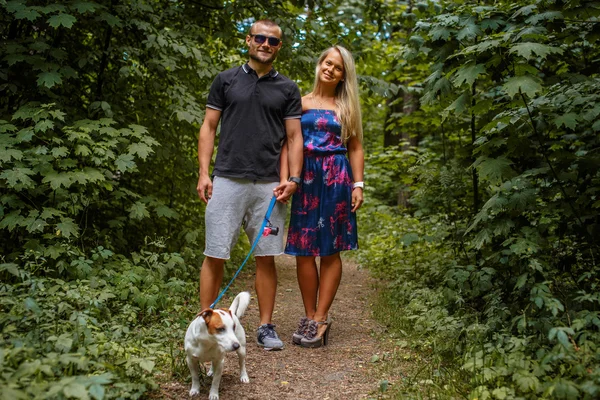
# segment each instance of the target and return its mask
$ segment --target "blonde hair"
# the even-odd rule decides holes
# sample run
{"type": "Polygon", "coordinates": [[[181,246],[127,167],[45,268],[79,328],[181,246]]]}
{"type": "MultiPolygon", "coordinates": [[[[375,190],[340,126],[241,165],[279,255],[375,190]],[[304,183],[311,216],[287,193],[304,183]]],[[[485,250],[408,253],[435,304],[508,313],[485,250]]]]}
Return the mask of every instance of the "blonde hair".
{"type": "Polygon", "coordinates": [[[321,69],[321,65],[323,61],[331,51],[337,50],[340,54],[343,60],[344,68],[344,77],[338,84],[335,91],[335,96],[337,112],[342,126],[342,139],[345,144],[351,137],[356,137],[361,143],[363,139],[362,120],[358,91],[358,85],[355,64],[352,55],[348,50],[341,46],[335,45],[325,50],[320,56],[317,62],[315,73],[315,80],[313,89],[313,93],[317,92],[320,86],[319,78],[321,69]]]}

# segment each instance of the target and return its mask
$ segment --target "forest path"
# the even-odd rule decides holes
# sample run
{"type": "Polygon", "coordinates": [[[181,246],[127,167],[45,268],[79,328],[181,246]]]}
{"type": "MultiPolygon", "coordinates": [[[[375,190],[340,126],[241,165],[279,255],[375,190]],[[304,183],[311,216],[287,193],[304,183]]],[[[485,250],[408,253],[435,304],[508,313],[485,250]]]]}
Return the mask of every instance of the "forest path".
{"type": "MultiPolygon", "coordinates": [[[[278,288],[273,322],[286,347],[281,351],[264,351],[256,345],[255,332],[259,322],[258,307],[254,289],[254,273],[250,272],[240,274],[227,295],[231,297],[220,302],[219,307],[228,307],[233,296],[242,290],[248,290],[252,295],[251,303],[242,320],[247,335],[247,368],[251,383],[245,384],[240,383],[236,354],[227,354],[220,392],[221,400],[246,399],[346,399],[356,399],[375,398],[379,382],[372,359],[373,355],[382,352],[377,339],[383,328],[372,319],[370,303],[373,299],[375,287],[367,271],[359,268],[355,261],[349,258],[343,258],[343,276],[336,298],[330,312],[333,321],[328,346],[315,349],[307,349],[291,344],[291,334],[295,331],[299,319],[303,314],[303,307],[296,277],[295,258],[285,255],[276,258],[278,273],[278,288]]],[[[181,382],[161,383],[160,398],[179,399],[188,398],[189,384],[181,382]]],[[[209,377],[201,391],[200,399],[207,398],[209,377]]]]}

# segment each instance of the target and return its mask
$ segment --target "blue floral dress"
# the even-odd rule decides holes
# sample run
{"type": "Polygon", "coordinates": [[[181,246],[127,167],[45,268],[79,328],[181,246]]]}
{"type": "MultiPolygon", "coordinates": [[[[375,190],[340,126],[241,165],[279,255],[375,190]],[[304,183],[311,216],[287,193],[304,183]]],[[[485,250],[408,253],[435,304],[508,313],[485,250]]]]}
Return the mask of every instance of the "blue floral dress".
{"type": "Polygon", "coordinates": [[[301,122],[304,144],[304,161],[301,179],[302,183],[294,195],[292,201],[290,222],[285,253],[296,256],[328,256],[344,250],[358,249],[356,218],[356,214],[351,211],[352,185],[353,179],[349,161],[346,156],[347,150],[341,138],[341,126],[333,110],[310,109],[303,112],[301,122]]]}

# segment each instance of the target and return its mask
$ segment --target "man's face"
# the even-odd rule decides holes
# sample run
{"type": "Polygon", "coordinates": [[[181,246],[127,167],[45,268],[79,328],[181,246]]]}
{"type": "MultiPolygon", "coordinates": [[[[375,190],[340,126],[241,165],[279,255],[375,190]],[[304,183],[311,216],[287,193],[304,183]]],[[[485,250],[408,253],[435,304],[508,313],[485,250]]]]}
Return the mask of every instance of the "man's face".
{"type": "Polygon", "coordinates": [[[272,64],[276,58],[278,52],[282,47],[280,29],[276,26],[270,26],[270,27],[260,24],[258,24],[252,28],[251,34],[246,36],[246,42],[249,48],[249,55],[251,59],[263,64],[272,64]],[[279,43],[275,47],[268,43],[274,39],[269,40],[268,38],[276,38],[279,39],[279,43]],[[257,34],[261,40],[261,35],[267,38],[263,43],[257,43],[257,34]]]}

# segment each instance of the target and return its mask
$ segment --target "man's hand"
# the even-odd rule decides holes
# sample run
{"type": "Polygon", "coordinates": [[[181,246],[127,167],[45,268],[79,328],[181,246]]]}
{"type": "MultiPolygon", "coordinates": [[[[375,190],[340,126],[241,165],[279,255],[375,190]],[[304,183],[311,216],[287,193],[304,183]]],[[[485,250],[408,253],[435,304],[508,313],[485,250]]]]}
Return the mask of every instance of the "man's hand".
{"type": "Polygon", "coordinates": [[[286,204],[291,197],[296,191],[298,188],[298,183],[286,181],[279,184],[273,191],[276,198],[279,202],[286,204]]]}
{"type": "Polygon", "coordinates": [[[206,204],[212,196],[213,185],[211,179],[207,176],[200,176],[198,181],[197,190],[199,196],[201,200],[206,204]]]}

